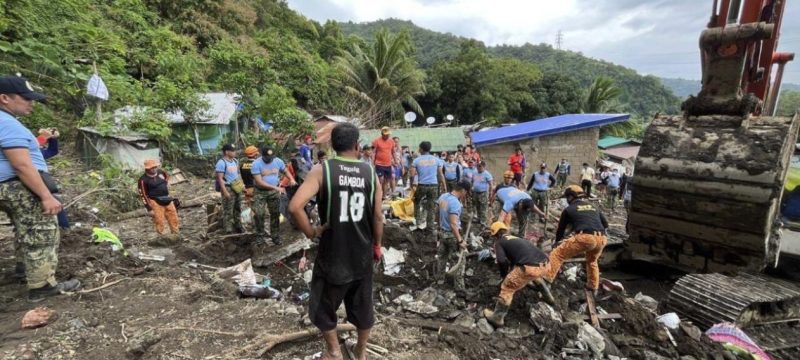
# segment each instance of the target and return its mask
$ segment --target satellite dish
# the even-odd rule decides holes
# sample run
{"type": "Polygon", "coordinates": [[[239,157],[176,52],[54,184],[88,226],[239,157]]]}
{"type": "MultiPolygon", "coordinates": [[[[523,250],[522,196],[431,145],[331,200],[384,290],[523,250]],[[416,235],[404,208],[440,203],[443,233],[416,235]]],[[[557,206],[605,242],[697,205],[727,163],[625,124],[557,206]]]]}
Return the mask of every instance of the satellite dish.
{"type": "Polygon", "coordinates": [[[407,123],[411,123],[415,121],[417,117],[415,113],[410,111],[406,113],[405,112],[404,118],[407,123]]]}
{"type": "Polygon", "coordinates": [[[454,116],[450,114],[449,113],[446,117],[446,120],[451,122],[452,121],[454,120],[454,116]]]}
{"type": "Polygon", "coordinates": [[[429,117],[426,119],[426,123],[430,125],[434,124],[435,122],[435,118],[433,117],[429,117]]]}

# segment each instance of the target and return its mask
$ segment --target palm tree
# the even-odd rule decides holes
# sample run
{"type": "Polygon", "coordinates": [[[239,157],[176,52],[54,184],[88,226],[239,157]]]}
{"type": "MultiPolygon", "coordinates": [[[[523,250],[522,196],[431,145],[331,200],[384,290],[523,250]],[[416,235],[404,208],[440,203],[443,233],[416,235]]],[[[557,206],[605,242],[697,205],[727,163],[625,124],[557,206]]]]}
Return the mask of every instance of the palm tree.
{"type": "MultiPolygon", "coordinates": [[[[618,99],[623,91],[614,84],[614,80],[608,77],[601,76],[595,79],[589,89],[583,102],[582,112],[587,113],[601,113],[620,112],[623,106],[618,99]]],[[[608,135],[624,137],[641,137],[642,133],[642,125],[634,119],[628,121],[615,123],[601,128],[601,135],[608,135]]]]}
{"type": "Polygon", "coordinates": [[[378,126],[392,123],[396,119],[404,112],[404,106],[421,114],[423,110],[414,98],[425,94],[424,72],[417,68],[416,62],[411,54],[412,48],[409,36],[406,32],[391,37],[384,29],[376,34],[374,43],[366,51],[355,45],[352,51],[345,52],[342,56],[337,58],[337,67],[341,72],[341,86],[355,106],[351,106],[351,117],[359,118],[363,126],[378,126]]]}

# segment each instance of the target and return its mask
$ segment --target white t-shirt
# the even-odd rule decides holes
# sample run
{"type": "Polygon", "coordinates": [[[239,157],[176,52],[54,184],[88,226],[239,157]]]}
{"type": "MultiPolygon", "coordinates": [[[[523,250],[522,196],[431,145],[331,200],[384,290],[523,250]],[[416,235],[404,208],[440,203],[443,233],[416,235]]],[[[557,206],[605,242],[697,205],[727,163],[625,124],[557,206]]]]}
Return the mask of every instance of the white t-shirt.
{"type": "Polygon", "coordinates": [[[595,171],[594,169],[590,167],[585,167],[587,168],[582,168],[581,173],[581,180],[592,180],[594,179],[595,171]]]}

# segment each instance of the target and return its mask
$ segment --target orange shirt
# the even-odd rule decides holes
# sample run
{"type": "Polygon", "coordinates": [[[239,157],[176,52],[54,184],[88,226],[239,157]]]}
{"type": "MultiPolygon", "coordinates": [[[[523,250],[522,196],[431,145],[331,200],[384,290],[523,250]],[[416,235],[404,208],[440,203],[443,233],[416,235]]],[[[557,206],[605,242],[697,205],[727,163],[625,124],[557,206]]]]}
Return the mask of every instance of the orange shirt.
{"type": "Polygon", "coordinates": [[[392,166],[393,150],[395,145],[394,141],[390,138],[384,140],[383,137],[378,137],[380,138],[375,139],[372,144],[374,148],[375,156],[375,165],[380,166],[392,166]]]}

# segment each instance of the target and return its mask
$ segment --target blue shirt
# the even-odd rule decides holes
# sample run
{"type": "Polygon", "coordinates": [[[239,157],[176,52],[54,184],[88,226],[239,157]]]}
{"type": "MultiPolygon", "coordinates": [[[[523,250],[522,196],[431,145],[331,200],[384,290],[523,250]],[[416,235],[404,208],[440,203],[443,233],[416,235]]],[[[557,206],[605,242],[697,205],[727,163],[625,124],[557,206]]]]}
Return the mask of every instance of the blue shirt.
{"type": "Polygon", "coordinates": [[[445,231],[452,232],[449,215],[454,214],[458,216],[457,225],[459,230],[461,227],[460,220],[462,209],[462,205],[458,198],[451,193],[446,193],[441,195],[438,200],[439,212],[439,223],[441,228],[445,231]]]}
{"type": "Polygon", "coordinates": [[[530,195],[527,193],[514,187],[505,187],[498,190],[496,196],[502,203],[504,212],[509,213],[516,205],[516,204],[525,199],[532,199],[530,195]]]}
{"type": "Polygon", "coordinates": [[[473,167],[472,168],[468,167],[464,167],[462,171],[462,178],[472,183],[474,174],[477,172],[477,169],[473,167]]]}
{"type": "Polygon", "coordinates": [[[224,173],[223,178],[226,184],[230,184],[239,177],[239,168],[238,161],[236,160],[229,161],[223,158],[216,163],[215,170],[216,173],[224,173]]]}
{"type": "Polygon", "coordinates": [[[461,173],[461,166],[456,162],[445,162],[443,166],[444,175],[446,180],[450,181],[459,180],[459,173],[461,173]]]}
{"type": "Polygon", "coordinates": [[[418,176],[418,184],[423,185],[438,185],[438,170],[440,166],[441,160],[430,154],[426,154],[418,157],[413,161],[412,166],[416,169],[418,176]]]}
{"type": "Polygon", "coordinates": [[[305,165],[309,170],[312,166],[312,160],[311,149],[307,144],[303,143],[299,148],[299,152],[301,156],[305,161],[305,165]]]}
{"type": "Polygon", "coordinates": [[[621,178],[619,174],[617,172],[616,174],[612,172],[607,178],[607,186],[613,188],[619,188],[620,184],[620,180],[621,178]]]}
{"type": "MultiPolygon", "coordinates": [[[[23,125],[14,117],[10,114],[0,110],[0,149],[5,150],[23,148],[28,149],[32,163],[37,170],[47,172],[48,170],[45,160],[42,154],[37,140],[33,133],[23,125]]],[[[1,150],[0,152],[0,181],[5,181],[18,176],[13,168],[9,160],[1,150]]]]}
{"type": "Polygon", "coordinates": [[[551,173],[547,172],[542,173],[538,171],[533,174],[534,181],[533,186],[533,190],[544,191],[549,190],[550,181],[551,173]]]}
{"type": "Polygon", "coordinates": [[[251,172],[254,178],[260,177],[266,183],[273,186],[278,186],[280,181],[281,173],[286,170],[285,164],[281,159],[276,157],[268,164],[264,162],[263,158],[259,158],[253,162],[251,172]]]}
{"type": "Polygon", "coordinates": [[[486,169],[482,172],[475,171],[472,177],[472,188],[473,192],[483,193],[484,192],[489,191],[490,187],[490,183],[494,180],[492,176],[486,169]]]}

